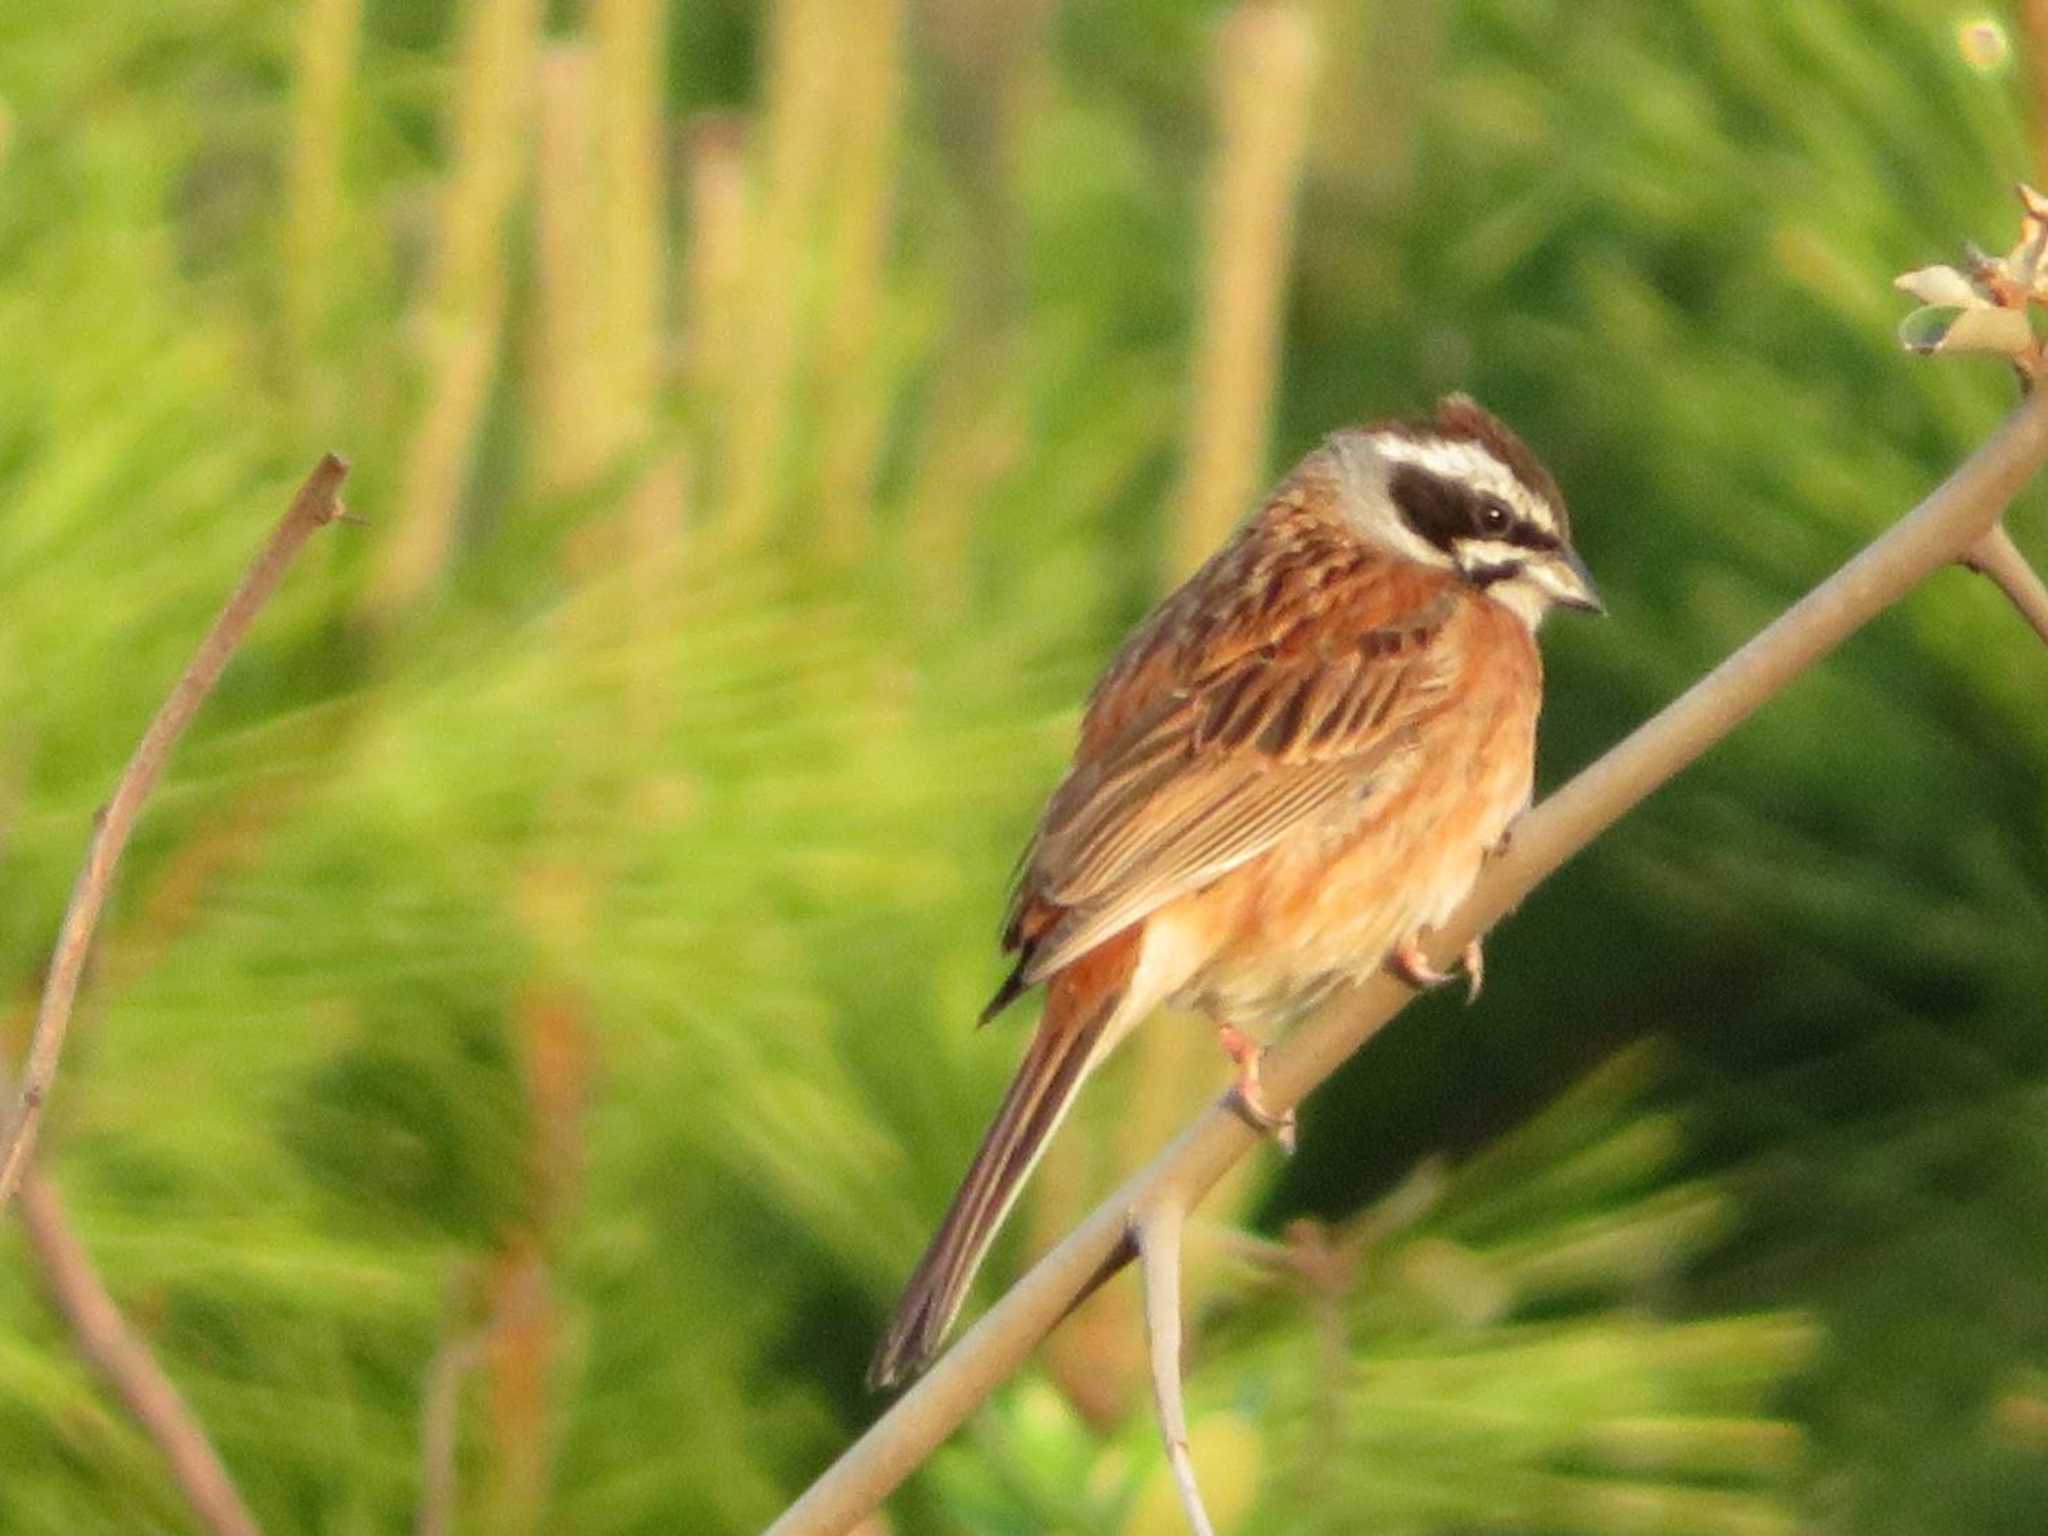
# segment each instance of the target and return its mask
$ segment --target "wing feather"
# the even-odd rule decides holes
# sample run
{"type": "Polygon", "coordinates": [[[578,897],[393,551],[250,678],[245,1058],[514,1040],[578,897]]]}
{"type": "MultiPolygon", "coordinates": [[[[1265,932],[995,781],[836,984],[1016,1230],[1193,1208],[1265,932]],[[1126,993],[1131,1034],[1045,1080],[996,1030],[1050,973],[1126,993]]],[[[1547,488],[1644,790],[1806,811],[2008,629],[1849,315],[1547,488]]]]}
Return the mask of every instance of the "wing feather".
{"type": "Polygon", "coordinates": [[[1018,976],[1025,985],[1042,979],[1162,905],[1216,879],[1305,827],[1334,828],[1371,813],[1371,803],[1406,782],[1417,727],[1445,701],[1454,660],[1439,642],[1455,611],[1446,576],[1357,558],[1307,571],[1236,587],[1264,594],[1256,611],[1277,617],[1260,628],[1243,611],[1223,608],[1205,630],[1201,613],[1175,607],[1199,601],[1200,575],[1135,635],[1092,701],[1077,762],[1045,810],[1013,908],[1009,943],[1026,951],[1018,976]],[[1016,917],[1028,909],[1051,918],[1025,936],[1016,917]]]}

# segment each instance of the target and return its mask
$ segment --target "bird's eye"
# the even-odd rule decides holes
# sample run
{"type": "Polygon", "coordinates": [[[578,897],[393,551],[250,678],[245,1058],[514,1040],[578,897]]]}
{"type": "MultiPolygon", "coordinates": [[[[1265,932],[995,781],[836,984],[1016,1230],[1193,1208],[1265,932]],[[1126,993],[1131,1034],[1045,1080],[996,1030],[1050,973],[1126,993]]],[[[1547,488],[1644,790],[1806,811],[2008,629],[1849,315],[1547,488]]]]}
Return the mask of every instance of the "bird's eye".
{"type": "Polygon", "coordinates": [[[1512,521],[1510,509],[1500,498],[1488,496],[1480,499],[1477,510],[1478,523],[1482,532],[1491,535],[1496,535],[1505,531],[1512,521]]]}

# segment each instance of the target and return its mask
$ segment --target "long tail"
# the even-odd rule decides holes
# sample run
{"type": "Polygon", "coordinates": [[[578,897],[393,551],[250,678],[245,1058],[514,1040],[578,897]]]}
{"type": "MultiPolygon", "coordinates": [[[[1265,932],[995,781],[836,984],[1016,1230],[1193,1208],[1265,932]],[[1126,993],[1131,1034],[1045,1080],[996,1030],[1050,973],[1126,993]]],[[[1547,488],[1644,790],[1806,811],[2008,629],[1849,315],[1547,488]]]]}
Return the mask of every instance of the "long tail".
{"type": "Polygon", "coordinates": [[[1111,1031],[1128,1001],[1127,985],[1136,951],[1135,933],[1109,941],[1056,977],[1049,988],[1043,1017],[1003,1101],[939,1227],[912,1274],[868,1369],[870,1388],[890,1387],[918,1373],[937,1351],[993,1239],[1091,1067],[1121,1031],[1111,1031]]]}

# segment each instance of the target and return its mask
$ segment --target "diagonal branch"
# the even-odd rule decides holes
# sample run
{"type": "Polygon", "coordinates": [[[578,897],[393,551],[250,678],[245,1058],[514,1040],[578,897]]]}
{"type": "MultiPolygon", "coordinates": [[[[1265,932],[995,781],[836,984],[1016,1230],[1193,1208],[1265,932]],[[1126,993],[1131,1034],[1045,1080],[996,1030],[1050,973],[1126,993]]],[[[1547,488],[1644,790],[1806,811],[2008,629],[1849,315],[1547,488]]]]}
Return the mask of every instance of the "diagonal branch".
{"type": "Polygon", "coordinates": [[[2048,642],[2048,586],[2034,570],[2001,521],[1994,526],[1961,556],[1962,563],[1994,581],[2044,642],[2048,642]]]}
{"type": "MultiPolygon", "coordinates": [[[[2048,459],[2048,390],[2039,390],[1915,509],[1698,683],[1526,817],[1463,907],[1430,942],[1431,958],[1442,964],[1512,909],[1543,879],[1867,622],[1937,569],[1958,559],[1995,526],[2013,495],[2048,459]]],[[[1191,1206],[1260,1139],[1225,1102],[1214,1105],[1035,1266],[770,1528],[769,1536],[840,1536],[880,1503],[1015,1369],[1080,1296],[1128,1258],[1127,1234],[1143,1213],[1168,1200],[1191,1206]]],[[[1408,987],[1382,974],[1308,1020],[1266,1058],[1265,1083],[1270,1107],[1283,1111],[1326,1078],[1413,996],[1408,987]]]]}
{"type": "Polygon", "coordinates": [[[330,453],[313,469],[268,540],[202,640],[195,655],[150,724],[109,799],[96,815],[86,857],[73,889],[49,965],[14,1108],[0,1142],[0,1208],[18,1186],[34,1144],[45,1098],[52,1084],[96,925],[130,833],[172,750],[309,535],[341,515],[340,486],[348,470],[345,461],[330,453]]]}
{"type": "Polygon", "coordinates": [[[69,1325],[81,1355],[104,1380],[169,1463],[173,1477],[207,1531],[216,1536],[260,1536],[259,1529],[202,1426],[143,1340],[122,1315],[72,1228],[57,1191],[39,1172],[31,1168],[21,1180],[19,1212],[29,1248],[54,1304],[69,1325]]]}

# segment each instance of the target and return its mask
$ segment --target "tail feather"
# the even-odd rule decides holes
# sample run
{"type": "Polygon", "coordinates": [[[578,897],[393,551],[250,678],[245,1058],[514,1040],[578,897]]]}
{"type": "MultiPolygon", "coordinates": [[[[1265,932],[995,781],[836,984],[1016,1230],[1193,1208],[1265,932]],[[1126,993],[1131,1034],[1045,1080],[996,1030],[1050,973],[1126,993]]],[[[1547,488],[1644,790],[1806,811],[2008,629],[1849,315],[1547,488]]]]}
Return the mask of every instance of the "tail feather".
{"type": "Polygon", "coordinates": [[[946,1214],[910,1278],[871,1363],[867,1380],[874,1389],[894,1385],[920,1372],[936,1352],[996,1234],[1102,1048],[1125,1000],[1130,958],[1114,940],[1119,965],[1113,986],[1092,986],[1085,997],[1059,977],[1048,996],[1045,1014],[946,1214]]]}

